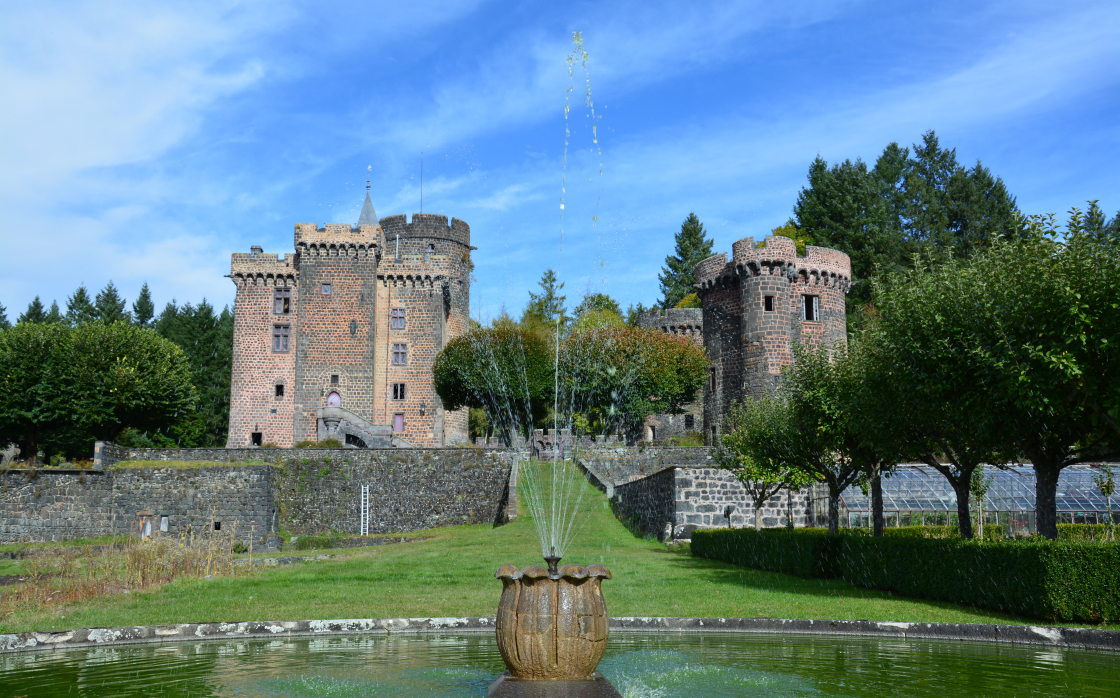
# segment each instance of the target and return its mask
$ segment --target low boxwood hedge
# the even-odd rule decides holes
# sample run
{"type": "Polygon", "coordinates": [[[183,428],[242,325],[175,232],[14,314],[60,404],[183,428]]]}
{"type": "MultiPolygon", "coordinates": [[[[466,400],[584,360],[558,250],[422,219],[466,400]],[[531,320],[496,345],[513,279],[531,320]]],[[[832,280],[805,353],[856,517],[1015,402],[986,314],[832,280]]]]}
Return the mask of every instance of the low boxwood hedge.
{"type": "Polygon", "coordinates": [[[693,531],[691,549],[696,556],[805,577],[841,577],[852,584],[933,600],[949,601],[1055,621],[1078,622],[1102,622],[1120,619],[1120,544],[1034,539],[1023,541],[976,542],[950,538],[886,537],[846,534],[830,535],[818,529],[774,529],[759,531],[748,529],[704,529],[693,531]]]}

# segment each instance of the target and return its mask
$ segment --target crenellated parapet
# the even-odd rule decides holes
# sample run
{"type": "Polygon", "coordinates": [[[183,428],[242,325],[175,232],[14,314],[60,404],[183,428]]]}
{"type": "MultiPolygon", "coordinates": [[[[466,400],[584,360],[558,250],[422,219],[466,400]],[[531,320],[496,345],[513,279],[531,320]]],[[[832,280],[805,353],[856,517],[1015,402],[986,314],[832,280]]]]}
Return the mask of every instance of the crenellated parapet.
{"type": "Polygon", "coordinates": [[[695,344],[702,345],[703,341],[703,310],[699,308],[672,308],[668,309],[657,309],[638,315],[638,327],[658,330],[664,333],[689,337],[695,344]]]}
{"type": "Polygon", "coordinates": [[[710,289],[725,287],[735,278],[766,276],[772,275],[785,277],[791,282],[839,289],[846,294],[851,282],[851,268],[849,256],[837,250],[806,245],[806,254],[798,257],[794,240],[779,236],[767,236],[762,247],[756,246],[753,238],[748,237],[733,243],[733,252],[730,262],[724,252],[701,261],[695,269],[695,278],[701,294],[710,289]]]}
{"type": "Polygon", "coordinates": [[[374,258],[382,247],[383,241],[381,226],[364,225],[358,226],[327,224],[320,228],[314,223],[297,223],[295,227],[295,247],[301,258],[328,257],[359,258],[374,258]]]}
{"type": "Polygon", "coordinates": [[[470,247],[470,229],[467,223],[457,218],[452,218],[449,223],[446,215],[414,213],[410,223],[404,214],[384,217],[379,221],[387,243],[399,235],[401,239],[417,239],[422,238],[440,240],[446,240],[470,247]]]}
{"type": "Polygon", "coordinates": [[[250,253],[233,253],[231,259],[231,272],[229,276],[236,285],[275,285],[279,286],[294,285],[298,279],[298,266],[293,253],[287,253],[282,260],[277,253],[264,253],[260,247],[254,246],[250,253]]]}

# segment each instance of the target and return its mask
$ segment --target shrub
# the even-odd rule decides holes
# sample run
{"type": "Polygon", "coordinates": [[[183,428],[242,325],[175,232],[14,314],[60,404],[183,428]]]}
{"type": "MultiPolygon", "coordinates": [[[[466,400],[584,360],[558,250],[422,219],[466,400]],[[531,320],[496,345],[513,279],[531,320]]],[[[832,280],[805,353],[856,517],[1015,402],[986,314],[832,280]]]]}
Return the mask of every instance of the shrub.
{"type": "Polygon", "coordinates": [[[1106,622],[1120,617],[1120,544],[1073,541],[1050,541],[1036,537],[1025,541],[977,542],[951,538],[928,538],[911,535],[874,538],[861,531],[828,536],[819,529],[780,530],[712,529],[693,531],[691,549],[696,556],[806,577],[840,577],[857,586],[891,591],[910,596],[958,603],[1063,622],[1106,622]]]}
{"type": "MultiPolygon", "coordinates": [[[[950,538],[961,539],[959,526],[932,526],[923,526],[884,527],[884,535],[888,537],[919,538],[930,538],[943,539],[950,538]]],[[[984,541],[996,541],[1005,539],[1005,527],[1000,524],[984,524],[984,541]]],[[[973,536],[979,536],[979,527],[973,525],[973,536]]]]}
{"type": "Polygon", "coordinates": [[[296,540],[294,547],[297,550],[307,550],[330,549],[337,547],[338,540],[328,536],[299,536],[296,540]]]}
{"type": "MultiPolygon", "coordinates": [[[[318,442],[307,440],[298,442],[295,447],[300,448],[338,449],[342,449],[344,447],[341,441],[334,439],[327,439],[318,442]]],[[[261,446],[263,447],[272,447],[272,445],[261,446]]]]}
{"type": "Polygon", "coordinates": [[[1059,540],[1099,541],[1109,541],[1109,526],[1106,524],[1058,524],[1058,536],[1059,540]]]}

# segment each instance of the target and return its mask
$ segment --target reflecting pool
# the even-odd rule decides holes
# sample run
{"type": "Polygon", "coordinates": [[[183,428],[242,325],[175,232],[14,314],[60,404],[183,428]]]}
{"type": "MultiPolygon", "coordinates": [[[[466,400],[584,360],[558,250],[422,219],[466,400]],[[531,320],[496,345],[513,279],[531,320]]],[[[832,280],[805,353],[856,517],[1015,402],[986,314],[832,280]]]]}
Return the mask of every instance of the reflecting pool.
{"type": "MultiPolygon", "coordinates": [[[[1120,653],[943,641],[903,641],[872,638],[727,634],[647,634],[615,632],[600,669],[627,698],[755,696],[1120,696],[1120,653]]],[[[185,696],[288,697],[481,697],[504,668],[492,634],[442,634],[220,641],[94,648],[61,652],[31,652],[0,655],[0,696],[185,696]]]]}

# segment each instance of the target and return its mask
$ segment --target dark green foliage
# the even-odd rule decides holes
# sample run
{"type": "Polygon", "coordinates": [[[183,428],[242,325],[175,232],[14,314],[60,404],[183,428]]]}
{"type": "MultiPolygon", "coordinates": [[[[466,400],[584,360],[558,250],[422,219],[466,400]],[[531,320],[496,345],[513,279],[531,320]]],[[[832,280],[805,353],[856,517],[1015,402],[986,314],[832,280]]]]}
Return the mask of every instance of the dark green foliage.
{"type": "Polygon", "coordinates": [[[984,542],[902,536],[873,537],[859,534],[829,535],[818,529],[779,530],[711,529],[693,531],[691,549],[696,556],[806,577],[840,577],[857,586],[891,591],[912,597],[953,602],[1061,622],[1107,622],[1120,618],[1120,585],[1115,571],[1120,568],[1120,543],[1053,542],[1038,538],[1025,541],[984,542]]]}
{"type": "Polygon", "coordinates": [[[0,334],[0,443],[17,442],[27,459],[33,459],[44,441],[57,433],[68,420],[55,409],[55,398],[59,390],[63,367],[63,351],[68,329],[61,325],[50,325],[34,322],[21,322],[0,334]]]}
{"type": "Polygon", "coordinates": [[[587,293],[580,303],[573,311],[576,318],[580,318],[584,314],[591,311],[611,311],[621,316],[622,312],[618,303],[607,294],[599,293],[587,293]]]}
{"type": "Polygon", "coordinates": [[[502,323],[494,327],[472,330],[451,340],[439,353],[433,365],[434,386],[446,410],[468,407],[485,409],[490,423],[498,435],[509,443],[514,433],[523,432],[545,417],[552,406],[554,387],[553,349],[545,336],[510,323],[502,323]]]}
{"type": "Polygon", "coordinates": [[[626,311],[625,322],[628,326],[637,327],[638,325],[640,315],[656,308],[653,307],[647,308],[640,302],[637,304],[631,304],[626,311]]]}
{"type": "Polygon", "coordinates": [[[162,435],[180,447],[222,447],[227,441],[232,368],[233,317],[227,308],[217,315],[214,309],[205,299],[197,306],[187,304],[178,308],[174,302],[169,303],[152,326],[162,336],[170,340],[182,348],[190,364],[191,380],[199,395],[198,407],[183,416],[162,435]]]}
{"type": "Polygon", "coordinates": [[[65,318],[61,313],[57,301],[52,301],[51,307],[44,321],[48,324],[62,323],[65,322],[65,318]]]}
{"type": "Polygon", "coordinates": [[[96,319],[96,310],[90,299],[88,292],[83,284],[68,298],[67,305],[66,320],[72,326],[77,326],[96,319]]]}
{"type": "MultiPolygon", "coordinates": [[[[928,526],[914,526],[888,527],[884,528],[884,535],[890,537],[917,538],[948,538],[961,539],[959,526],[947,526],[930,525],[928,526]]],[[[1005,526],[998,524],[984,523],[984,541],[996,541],[1005,539],[1005,526]]]]}
{"type": "Polygon", "coordinates": [[[94,308],[96,318],[106,323],[123,322],[130,322],[131,318],[126,309],[126,300],[122,298],[111,279],[105,287],[96,297],[94,308]]]}
{"type": "Polygon", "coordinates": [[[17,324],[22,323],[28,323],[41,324],[45,322],[47,315],[40,300],[39,296],[36,296],[23,314],[21,314],[17,320],[17,324]]]}
{"type": "Polygon", "coordinates": [[[707,237],[703,225],[694,212],[690,212],[675,237],[675,254],[666,257],[665,264],[659,277],[663,297],[661,308],[673,308],[686,296],[694,291],[695,280],[694,271],[697,264],[712,255],[714,241],[707,237]]]}
{"type": "Polygon", "coordinates": [[[561,328],[569,321],[565,305],[566,296],[559,294],[565,283],[558,283],[555,272],[550,268],[543,274],[539,284],[542,290],[539,294],[529,292],[530,300],[523,313],[522,323],[529,319],[534,319],[547,325],[555,326],[559,320],[561,328]]]}
{"type": "Polygon", "coordinates": [[[6,308],[0,303],[0,331],[2,331],[10,328],[11,324],[6,315],[6,308]]]}
{"type": "Polygon", "coordinates": [[[155,307],[150,294],[148,283],[145,281],[138,297],[133,303],[132,317],[134,322],[141,327],[146,327],[154,316],[154,311],[155,307]]]}
{"type": "Polygon", "coordinates": [[[144,431],[159,429],[171,424],[195,407],[198,395],[191,384],[189,362],[180,347],[152,332],[123,322],[109,324],[94,322],[82,325],[69,332],[64,359],[66,389],[56,392],[52,401],[61,415],[71,412],[74,423],[97,439],[112,441],[125,426],[144,431]]]}

